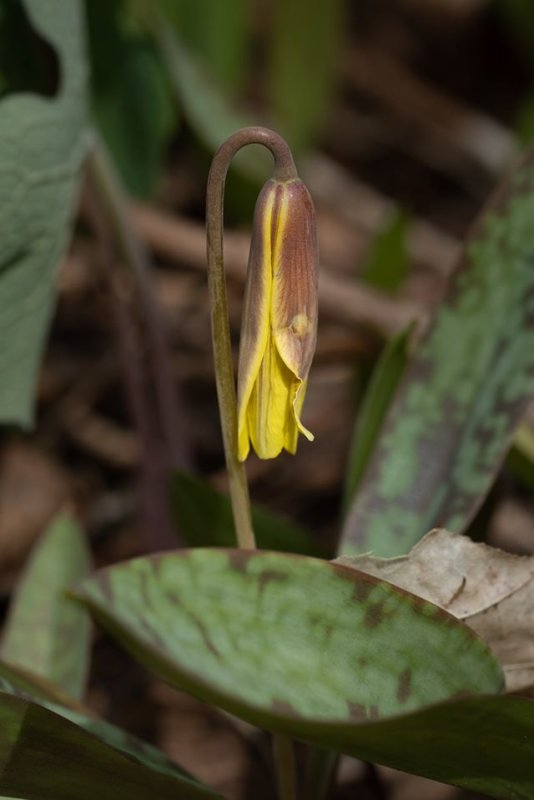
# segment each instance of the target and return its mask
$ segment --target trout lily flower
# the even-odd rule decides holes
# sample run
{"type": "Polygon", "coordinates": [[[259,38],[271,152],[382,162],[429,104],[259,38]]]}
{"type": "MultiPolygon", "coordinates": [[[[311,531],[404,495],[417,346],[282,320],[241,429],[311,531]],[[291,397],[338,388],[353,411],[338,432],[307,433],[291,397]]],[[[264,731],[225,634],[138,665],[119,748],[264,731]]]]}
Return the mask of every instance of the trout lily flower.
{"type": "Polygon", "coordinates": [[[283,449],[295,454],[299,432],[312,441],[314,436],[302,424],[300,416],[316,342],[317,314],[317,276],[318,258],[314,207],[308,191],[298,177],[285,181],[269,179],[260,193],[255,209],[242,324],[238,373],[238,457],[241,462],[246,459],[251,445],[261,459],[275,458],[283,449]]]}

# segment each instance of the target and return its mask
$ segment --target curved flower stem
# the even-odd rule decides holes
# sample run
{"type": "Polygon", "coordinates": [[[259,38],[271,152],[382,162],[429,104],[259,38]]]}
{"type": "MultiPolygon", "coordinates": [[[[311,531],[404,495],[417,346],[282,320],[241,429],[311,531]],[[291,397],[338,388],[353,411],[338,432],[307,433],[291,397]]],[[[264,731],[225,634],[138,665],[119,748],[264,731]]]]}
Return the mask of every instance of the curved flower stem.
{"type": "Polygon", "coordinates": [[[295,165],[288,145],[276,132],[261,127],[252,127],[239,130],[227,139],[215,154],[208,177],[206,210],[207,232],[207,254],[213,348],[218,401],[226,463],[228,472],[230,493],[238,546],[247,549],[255,549],[255,539],[252,527],[248,486],[244,464],[237,459],[237,406],[232,357],[223,252],[223,219],[225,179],[232,159],[239,149],[249,144],[262,144],[270,150],[274,158],[274,177],[282,181],[297,177],[295,165]]]}

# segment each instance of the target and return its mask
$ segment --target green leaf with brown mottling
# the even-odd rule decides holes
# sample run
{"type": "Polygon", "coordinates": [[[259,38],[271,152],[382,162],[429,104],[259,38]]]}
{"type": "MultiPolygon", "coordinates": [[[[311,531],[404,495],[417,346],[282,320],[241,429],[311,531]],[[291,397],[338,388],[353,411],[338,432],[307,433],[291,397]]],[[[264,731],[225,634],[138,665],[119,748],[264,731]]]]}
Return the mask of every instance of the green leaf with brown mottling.
{"type": "Polygon", "coordinates": [[[48,707],[37,703],[1,680],[0,685],[0,791],[4,797],[15,797],[27,800],[95,800],[144,800],[148,797],[156,797],[160,800],[220,800],[220,795],[201,784],[170,761],[158,750],[99,720],[92,720],[68,709],[48,707]]]}
{"type": "Polygon", "coordinates": [[[366,761],[379,763],[503,800],[534,800],[534,769],[533,765],[534,731],[534,702],[524,698],[505,695],[466,698],[444,702],[408,714],[358,726],[325,723],[314,730],[306,721],[296,723],[291,732],[295,737],[321,744],[327,740],[332,747],[366,761]]]}
{"type": "MultiPolygon", "coordinates": [[[[422,728],[428,719],[450,719],[451,700],[461,695],[495,694],[502,689],[502,673],[485,644],[464,626],[441,609],[384,582],[319,559],[280,553],[201,549],[136,559],[98,572],[78,586],[74,594],[89,606],[95,617],[139,659],[171,683],[254,724],[375,761],[461,785],[475,786],[481,750],[475,742],[471,767],[467,755],[473,730],[468,719],[443,734],[451,746],[436,760],[437,745],[430,743],[429,760],[421,747],[409,748],[403,729],[422,740],[422,728]],[[466,766],[462,775],[454,770],[459,751],[466,766]]],[[[434,730],[429,722],[425,730],[430,739],[434,730]]],[[[530,723],[534,733],[534,714],[530,723]]]]}
{"type": "Polygon", "coordinates": [[[81,698],[84,692],[89,663],[90,639],[90,621],[86,612],[64,594],[71,583],[90,575],[91,561],[84,533],[70,513],[62,513],[52,523],[35,548],[14,594],[0,648],[0,657],[3,661],[56,684],[65,692],[75,698],[81,698]]]}
{"type": "Polygon", "coordinates": [[[409,325],[386,343],[371,376],[355,422],[346,470],[343,503],[344,510],[348,508],[356,493],[379,434],[386,413],[393,400],[395,392],[408,364],[414,325],[409,325]]]}
{"type": "Polygon", "coordinates": [[[375,555],[389,557],[404,554],[430,529],[439,525],[457,533],[464,531],[488,491],[512,439],[513,433],[534,395],[534,157],[534,150],[530,150],[491,201],[470,237],[447,298],[408,369],[388,413],[365,474],[345,522],[341,548],[343,554],[372,551],[375,555]]]}

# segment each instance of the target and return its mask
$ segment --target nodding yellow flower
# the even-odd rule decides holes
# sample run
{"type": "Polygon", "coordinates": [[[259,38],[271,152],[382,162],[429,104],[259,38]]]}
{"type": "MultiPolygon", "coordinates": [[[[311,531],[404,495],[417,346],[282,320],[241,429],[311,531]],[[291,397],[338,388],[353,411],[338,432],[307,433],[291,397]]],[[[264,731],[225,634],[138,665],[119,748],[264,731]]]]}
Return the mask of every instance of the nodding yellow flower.
{"type": "Polygon", "coordinates": [[[249,454],[250,442],[261,459],[275,458],[284,448],[293,455],[296,451],[299,432],[311,441],[314,436],[301,424],[300,415],[306,389],[308,375],[316,344],[317,312],[317,274],[318,258],[314,207],[308,191],[299,178],[286,181],[268,180],[260,193],[255,210],[241,333],[238,375],[238,459],[243,462],[249,454]]]}

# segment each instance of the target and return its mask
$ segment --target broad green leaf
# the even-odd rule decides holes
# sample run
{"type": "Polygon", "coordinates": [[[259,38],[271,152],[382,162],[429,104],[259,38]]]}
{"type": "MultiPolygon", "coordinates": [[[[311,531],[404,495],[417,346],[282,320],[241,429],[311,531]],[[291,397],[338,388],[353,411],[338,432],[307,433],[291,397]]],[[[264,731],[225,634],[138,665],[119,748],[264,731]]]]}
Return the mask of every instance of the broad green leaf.
{"type": "Polygon", "coordinates": [[[333,94],[335,71],[341,50],[343,25],[343,4],[338,0],[277,0],[274,4],[273,25],[271,33],[271,62],[268,78],[272,120],[275,125],[287,138],[291,146],[297,151],[305,149],[315,142],[325,126],[333,94]]]}
{"type": "Polygon", "coordinates": [[[55,49],[59,59],[60,73],[59,90],[55,97],[46,97],[31,93],[9,94],[0,103],[0,420],[27,426],[32,422],[34,386],[44,338],[54,305],[54,274],[68,239],[79,167],[86,150],[86,71],[81,0],[22,0],[31,24],[43,39],[55,49]]]}
{"type": "Polygon", "coordinates": [[[233,93],[242,86],[246,76],[249,53],[248,48],[250,40],[248,29],[252,7],[246,0],[226,0],[222,3],[218,0],[183,0],[179,4],[172,0],[159,0],[159,4],[187,45],[204,60],[212,73],[217,76],[225,88],[233,93]]]}
{"type": "MultiPolygon", "coordinates": [[[[170,494],[173,516],[179,529],[190,546],[198,547],[219,546],[236,546],[235,530],[231,506],[229,498],[200,479],[182,471],[175,471],[171,478],[170,494]]],[[[295,524],[256,506],[252,510],[253,526],[259,548],[313,555],[320,555],[320,548],[307,533],[295,524]]]]}
{"type": "Polygon", "coordinates": [[[354,497],[358,486],[361,480],[379,434],[382,423],[403,374],[408,364],[410,343],[413,326],[409,326],[391,339],[385,346],[379,358],[372,375],[356,419],[346,471],[343,507],[347,508],[354,497]]]}
{"type": "Polygon", "coordinates": [[[144,800],[148,797],[156,797],[160,800],[197,800],[221,797],[181,770],[156,749],[101,721],[89,719],[63,708],[52,710],[34,702],[2,681],[0,695],[0,791],[4,796],[24,798],[24,800],[92,800],[96,797],[106,800],[144,800]]]}
{"type": "Polygon", "coordinates": [[[85,712],[90,716],[86,708],[81,702],[65,692],[56,684],[20,666],[13,666],[0,660],[0,690],[26,695],[30,699],[54,710],[60,707],[85,712]]]}
{"type": "Polygon", "coordinates": [[[346,725],[326,722],[314,729],[304,721],[296,721],[292,732],[295,737],[322,743],[326,740],[334,748],[367,761],[379,763],[504,800],[534,800],[534,773],[532,757],[532,744],[534,740],[534,701],[512,696],[486,696],[460,699],[441,703],[401,716],[361,725],[346,725]]]}
{"type": "MultiPolygon", "coordinates": [[[[181,103],[185,116],[199,138],[210,152],[214,152],[225,140],[238,129],[250,125],[258,124],[258,120],[254,115],[237,111],[209,71],[183,43],[162,17],[154,13],[150,16],[150,26],[160,49],[174,90],[181,103]]],[[[268,172],[269,157],[260,146],[256,148],[247,148],[237,155],[234,161],[235,168],[248,177],[256,181],[265,179],[268,172]]]]}
{"type": "Polygon", "coordinates": [[[531,150],[495,195],[468,240],[465,253],[447,297],[420,346],[386,415],[381,433],[345,523],[341,547],[343,554],[371,551],[376,555],[389,557],[406,553],[431,527],[442,526],[457,534],[465,530],[487,493],[510,444],[515,429],[534,395],[534,328],[532,324],[534,288],[534,154],[531,150]]]}
{"type": "MultiPolygon", "coordinates": [[[[502,687],[502,673],[484,643],[467,628],[438,607],[376,579],[318,559],[257,551],[194,550],[139,559],[101,571],[81,584],[74,592],[96,616],[134,655],[173,684],[254,724],[310,741],[322,747],[344,750],[376,761],[430,776],[439,771],[440,779],[465,785],[476,778],[481,746],[474,743],[475,760],[462,775],[455,771],[456,737],[461,739],[461,749],[469,751],[462,733],[469,720],[449,731],[450,751],[445,750],[437,767],[421,748],[412,750],[402,730],[414,725],[420,739],[425,712],[442,713],[435,704],[460,695],[499,692],[502,687]],[[381,736],[380,730],[394,727],[395,736],[381,736]]],[[[426,726],[426,735],[431,739],[436,729],[426,726]]]]}
{"type": "Polygon", "coordinates": [[[121,18],[122,4],[115,2],[91,2],[87,6],[92,75],[93,112],[98,126],[110,149],[115,163],[128,191],[139,197],[150,196],[160,175],[166,146],[176,123],[175,105],[172,100],[166,74],[154,45],[139,33],[127,30],[121,18]]]}
{"type": "Polygon", "coordinates": [[[0,649],[0,658],[9,664],[16,666],[58,685],[65,692],[75,698],[80,698],[84,692],[89,663],[90,637],[90,621],[86,613],[64,593],[70,585],[90,574],[91,562],[84,534],[72,516],[65,513],[57,517],[35,547],[13,597],[0,649]]]}
{"type": "Polygon", "coordinates": [[[361,267],[361,274],[364,281],[376,288],[386,292],[393,293],[398,290],[408,275],[409,269],[409,258],[406,241],[409,228],[409,216],[402,208],[396,208],[392,212],[383,228],[374,239],[371,245],[370,250],[361,267]]]}
{"type": "Polygon", "coordinates": [[[94,735],[103,742],[143,763],[148,767],[181,778],[195,779],[171,761],[158,749],[101,719],[95,717],[91,711],[70,697],[62,697],[54,684],[47,684],[41,679],[33,675],[28,675],[18,668],[13,668],[0,663],[0,692],[14,695],[35,703],[61,716],[94,735]]]}

